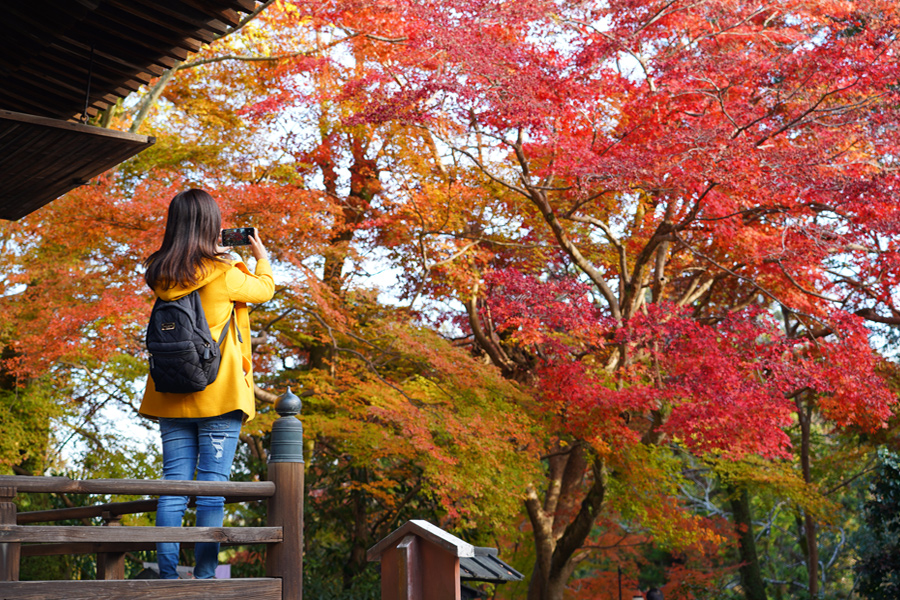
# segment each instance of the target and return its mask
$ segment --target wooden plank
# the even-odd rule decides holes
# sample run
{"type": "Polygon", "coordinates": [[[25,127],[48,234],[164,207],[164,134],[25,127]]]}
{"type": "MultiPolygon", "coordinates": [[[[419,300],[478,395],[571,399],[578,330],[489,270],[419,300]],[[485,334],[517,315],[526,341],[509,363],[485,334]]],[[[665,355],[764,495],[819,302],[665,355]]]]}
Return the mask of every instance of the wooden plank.
{"type": "Polygon", "coordinates": [[[68,180],[75,178],[87,167],[96,164],[96,160],[105,162],[103,148],[105,140],[81,134],[56,130],[45,130],[39,135],[32,135],[22,147],[8,152],[2,166],[4,174],[16,174],[12,181],[4,187],[3,194],[14,196],[16,191],[15,180],[25,178],[35,180],[35,183],[44,183],[64,178],[68,180]],[[53,159],[61,156],[69,157],[67,164],[53,159]]]}
{"type": "Polygon", "coordinates": [[[154,45],[150,40],[146,41],[140,38],[141,32],[134,31],[122,32],[125,28],[107,20],[99,10],[87,24],[89,28],[76,32],[69,32],[70,36],[83,40],[98,39],[97,35],[104,40],[102,46],[110,52],[126,51],[144,57],[146,62],[158,62],[183,60],[188,56],[188,51],[169,45],[160,44],[154,45]],[[126,34],[120,36],[120,32],[126,34]]]}
{"type": "Polygon", "coordinates": [[[63,139],[57,131],[49,131],[41,136],[28,135],[21,145],[4,153],[4,160],[2,166],[4,174],[14,174],[15,177],[5,177],[7,182],[2,191],[3,195],[16,196],[16,183],[19,178],[33,180],[37,173],[43,172],[47,167],[47,163],[44,159],[55,153],[55,149],[62,145],[63,139]]]}
{"type": "Polygon", "coordinates": [[[200,50],[202,45],[199,41],[195,40],[193,31],[186,31],[178,28],[178,24],[174,20],[164,24],[158,23],[156,19],[146,19],[129,8],[123,8],[107,2],[97,14],[98,18],[106,19],[118,26],[120,33],[130,29],[138,32],[151,48],[169,46],[183,48],[191,52],[196,52],[200,50]]]}
{"type": "MultiPolygon", "coordinates": [[[[132,91],[136,91],[143,85],[140,81],[125,78],[117,70],[97,61],[91,75],[93,89],[111,90],[115,95],[126,95],[132,91]]],[[[78,72],[79,66],[68,61],[63,54],[59,53],[50,64],[37,66],[22,65],[20,73],[29,73],[33,77],[37,73],[42,75],[52,73],[57,79],[64,80],[75,85],[79,89],[86,89],[86,76],[78,72]]]]}
{"type": "Polygon", "coordinates": [[[96,577],[97,580],[125,580],[125,553],[121,552],[115,553],[103,552],[97,554],[96,577]]]}
{"type": "MultiPolygon", "coordinates": [[[[0,152],[4,157],[10,155],[17,150],[24,144],[28,143],[28,138],[32,135],[26,125],[18,123],[4,123],[0,116],[0,152]]],[[[1,483],[0,485],[6,485],[1,483]]]]}
{"type": "Polygon", "coordinates": [[[116,20],[106,9],[104,5],[101,10],[96,11],[91,20],[92,26],[108,37],[104,45],[108,47],[108,43],[114,40],[119,43],[127,44],[131,47],[138,46],[142,47],[149,58],[155,60],[157,55],[164,55],[179,60],[185,60],[191,51],[190,47],[186,47],[184,40],[172,35],[167,36],[162,33],[121,18],[116,20]]]}
{"type": "MultiPolygon", "coordinates": [[[[103,170],[106,165],[117,163],[104,148],[110,144],[108,139],[57,131],[48,131],[44,134],[22,148],[23,152],[13,152],[11,157],[3,161],[2,170],[3,174],[15,174],[6,178],[7,183],[2,192],[5,198],[15,198],[20,194],[27,197],[33,194],[32,189],[37,186],[46,193],[59,195],[76,185],[81,185],[103,170]],[[68,157],[67,161],[58,159],[68,157]]],[[[125,142],[129,156],[137,151],[131,142],[125,142]]]]}
{"type": "Polygon", "coordinates": [[[116,543],[131,542],[215,542],[243,544],[270,543],[282,542],[283,538],[282,529],[278,527],[165,527],[143,526],[116,527],[84,526],[32,526],[0,525],[0,543],[53,543],[62,542],[87,543],[110,542],[116,543]]]}
{"type": "MultiPolygon", "coordinates": [[[[26,476],[0,476],[0,486],[8,485],[17,487],[20,492],[54,492],[61,493],[141,495],[229,496],[233,498],[258,499],[271,497],[275,491],[275,484],[271,482],[208,482],[169,480],[107,479],[72,480],[66,477],[26,476]]],[[[108,134],[135,135],[92,127],[108,134]]],[[[0,111],[1,116],[8,111],[0,111]]]]}
{"type": "Polygon", "coordinates": [[[153,13],[163,17],[173,17],[190,24],[199,35],[212,35],[216,37],[228,31],[229,26],[211,15],[185,3],[180,0],[127,0],[129,5],[140,5],[152,9],[153,13]]]}
{"type": "MultiPolygon", "coordinates": [[[[83,110],[89,70],[91,81],[87,112],[91,116],[159,75],[240,21],[242,14],[253,10],[261,4],[255,0],[109,0],[53,0],[49,3],[15,3],[7,8],[11,28],[6,46],[15,50],[16,57],[0,59],[5,75],[0,88],[0,104],[3,108],[67,119],[76,118],[83,110]]],[[[39,160],[26,160],[13,146],[13,156],[0,155],[0,181],[5,182],[0,201],[0,219],[17,220],[143,149],[123,143],[108,150],[95,143],[67,143],[56,146],[77,148],[78,155],[50,151],[50,147],[31,147],[39,160]],[[24,174],[36,172],[39,179],[30,182],[24,174]],[[82,154],[92,158],[82,165],[77,163],[82,154]]],[[[116,493],[102,490],[70,493],[116,493]]],[[[216,491],[213,495],[230,495],[216,491]]]]}
{"type": "MultiPolygon", "coordinates": [[[[105,551],[103,552],[98,552],[96,558],[96,580],[125,580],[125,552],[113,552],[105,551]]],[[[121,517],[112,515],[109,513],[104,513],[104,526],[109,527],[122,527],[121,521],[121,517]]]]}
{"type": "Polygon", "coordinates": [[[233,5],[240,10],[244,11],[248,13],[252,13],[255,9],[257,4],[257,0],[232,0],[233,5]]]}
{"type": "Polygon", "coordinates": [[[181,0],[182,2],[224,22],[231,27],[237,26],[242,19],[242,15],[235,11],[229,8],[222,8],[221,4],[217,5],[205,0],[181,0]]]}
{"type": "MultiPolygon", "coordinates": [[[[184,11],[168,10],[164,3],[159,0],[154,0],[152,7],[142,6],[140,2],[135,2],[131,0],[107,0],[107,4],[117,7],[145,21],[167,28],[171,31],[175,31],[184,36],[196,36],[202,39],[205,44],[215,40],[215,34],[205,28],[206,23],[202,20],[198,21],[188,18],[184,11]]],[[[182,5],[182,9],[187,8],[182,5]]]]}
{"type": "MultiPolygon", "coordinates": [[[[41,91],[39,97],[34,85],[29,82],[20,80],[10,80],[4,83],[2,94],[5,97],[9,97],[14,99],[20,104],[27,107],[28,112],[38,112],[44,110],[46,105],[51,107],[62,105],[71,101],[70,97],[61,90],[55,90],[48,92],[41,91]],[[41,101],[37,104],[33,98],[40,97],[41,101]]],[[[9,106],[10,102],[4,102],[3,106],[9,106]]],[[[83,93],[82,95],[81,105],[83,108],[83,93]]]]}
{"type": "MultiPolygon", "coordinates": [[[[167,69],[163,67],[151,65],[143,67],[127,60],[121,56],[115,56],[95,49],[96,56],[103,59],[104,67],[112,72],[125,77],[133,77],[146,83],[158,76],[167,69]]],[[[54,61],[59,56],[65,55],[69,61],[78,62],[84,50],[81,43],[58,37],[51,46],[54,61]]],[[[91,51],[88,46],[87,51],[91,51]]]]}
{"type": "MultiPolygon", "coordinates": [[[[127,140],[145,144],[150,138],[148,136],[94,126],[70,121],[66,121],[5,110],[0,110],[0,119],[55,129],[85,133],[96,136],[127,140]]],[[[0,485],[4,485],[1,481],[24,481],[42,479],[58,479],[54,477],[25,476],[0,476],[0,485]]],[[[85,480],[89,481],[103,481],[101,480],[85,480]]]]}
{"type": "MultiPolygon", "coordinates": [[[[44,103],[45,98],[52,102],[54,97],[61,97],[68,100],[76,96],[81,96],[80,106],[83,107],[86,83],[78,85],[77,80],[74,85],[45,74],[38,78],[33,74],[33,70],[24,68],[20,70],[22,76],[28,79],[19,79],[18,93],[23,94],[31,98],[41,98],[40,104],[44,103]]],[[[115,103],[117,96],[110,92],[116,91],[94,87],[92,91],[90,103],[95,105],[99,102],[110,103],[115,103]]]]}
{"type": "MultiPolygon", "coordinates": [[[[136,68],[141,70],[150,69],[145,65],[159,65],[163,67],[161,72],[175,64],[176,59],[165,56],[162,53],[150,55],[145,51],[141,51],[141,47],[129,46],[124,46],[121,44],[104,44],[102,50],[95,48],[96,55],[115,55],[120,56],[122,61],[134,64],[136,68]]],[[[86,44],[81,40],[74,36],[65,35],[58,38],[56,42],[79,48],[83,48],[90,52],[90,45],[86,44]]]]}
{"type": "MultiPolygon", "coordinates": [[[[24,544],[20,546],[21,556],[44,556],[97,554],[103,552],[132,552],[144,550],[149,551],[156,551],[156,544],[152,542],[93,543],[81,542],[79,543],[46,543],[24,544]]],[[[220,543],[220,547],[257,546],[263,545],[263,543],[227,543],[220,543]]],[[[194,548],[194,542],[180,542],[181,549],[194,548]]]]}
{"type": "MultiPolygon", "coordinates": [[[[40,87],[44,90],[58,90],[69,97],[73,93],[80,93],[83,97],[87,90],[86,77],[83,79],[70,70],[39,66],[33,66],[23,65],[19,72],[28,78],[28,83],[36,87],[40,87]]],[[[132,91],[120,86],[119,81],[112,81],[102,73],[102,69],[96,67],[91,75],[91,97],[107,97],[98,95],[98,89],[108,92],[107,96],[112,96],[114,101],[115,97],[124,97],[132,91]]]]}
{"type": "Polygon", "coordinates": [[[88,70],[92,70],[92,90],[89,112],[96,112],[134,88],[134,81],[146,83],[150,77],[158,75],[238,23],[245,13],[253,11],[260,4],[254,0],[113,0],[109,2],[94,0],[55,0],[50,3],[14,3],[4,7],[10,25],[6,45],[15,55],[0,57],[0,65],[5,75],[0,96],[4,107],[71,119],[83,110],[84,91],[88,70]],[[93,46],[93,65],[90,58],[93,46]],[[60,88],[52,91],[48,86],[60,88]]]}
{"type": "Polygon", "coordinates": [[[130,600],[207,600],[211,598],[218,600],[281,600],[281,580],[272,578],[248,578],[244,579],[177,580],[71,581],[48,581],[0,582],[0,600],[121,600],[126,598],[130,600]]]}
{"type": "MultiPolygon", "coordinates": [[[[2,167],[4,173],[17,174],[2,190],[3,196],[15,198],[17,194],[30,195],[32,187],[40,185],[42,189],[59,195],[73,186],[86,183],[110,164],[116,164],[121,161],[114,156],[117,146],[123,142],[66,131],[48,130],[34,141],[23,148],[24,152],[4,160],[2,167]]],[[[132,142],[126,141],[124,149],[126,158],[145,146],[139,145],[136,149],[132,142]]]]}
{"type": "Polygon", "coordinates": [[[13,27],[7,27],[5,34],[15,36],[13,45],[7,46],[10,48],[18,46],[22,49],[22,54],[13,58],[15,64],[9,65],[14,71],[24,63],[30,62],[34,64],[45,62],[45,50],[52,40],[62,32],[77,26],[91,12],[91,8],[76,2],[65,2],[55,6],[52,10],[44,9],[22,3],[6,3],[4,10],[5,21],[13,27]]]}
{"type": "Polygon", "coordinates": [[[460,570],[459,566],[460,562],[459,557],[447,552],[440,546],[427,542],[420,537],[419,554],[418,560],[421,570],[422,586],[423,594],[414,597],[418,600],[461,600],[460,570]]]}
{"type": "Polygon", "coordinates": [[[158,500],[154,499],[136,501],[100,504],[91,506],[24,512],[17,513],[17,525],[23,525],[37,523],[100,517],[105,511],[113,515],[139,514],[140,513],[155,512],[158,500]]]}
{"type": "MultiPolygon", "coordinates": [[[[17,524],[21,525],[44,522],[100,517],[105,511],[115,516],[119,515],[136,514],[156,511],[158,499],[148,499],[135,501],[99,504],[91,506],[24,512],[17,513],[17,524]]],[[[253,499],[225,496],[225,503],[229,504],[255,501],[253,499]]],[[[196,506],[196,500],[192,497],[189,501],[189,507],[196,506]]]]}
{"type": "MultiPolygon", "coordinates": [[[[25,544],[21,545],[21,556],[46,556],[98,554],[102,552],[121,552],[156,551],[156,543],[140,542],[142,543],[63,543],[25,544]]],[[[181,548],[194,548],[192,542],[181,543],[181,548]]],[[[230,544],[219,544],[223,546],[230,544]]]]}

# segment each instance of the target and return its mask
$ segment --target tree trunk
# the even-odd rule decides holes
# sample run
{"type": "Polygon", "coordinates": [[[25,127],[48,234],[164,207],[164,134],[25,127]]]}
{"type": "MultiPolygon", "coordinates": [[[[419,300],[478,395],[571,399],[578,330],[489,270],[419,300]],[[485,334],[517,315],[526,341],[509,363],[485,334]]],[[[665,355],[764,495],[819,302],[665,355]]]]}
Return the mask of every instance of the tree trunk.
{"type": "MultiPolygon", "coordinates": [[[[528,600],[562,600],[569,578],[585,555],[582,549],[604,504],[608,476],[605,462],[598,457],[589,455],[589,445],[577,440],[559,440],[546,458],[548,465],[547,484],[543,499],[533,487],[527,490],[525,504],[533,530],[532,534],[535,547],[535,562],[529,583],[528,600]],[[562,515],[572,515],[582,493],[583,499],[575,516],[567,523],[562,515]],[[589,473],[591,477],[585,494],[585,477],[589,473]]],[[[504,376],[513,378],[521,363],[506,356],[501,346],[492,342],[490,329],[482,327],[475,296],[464,300],[476,341],[495,366],[503,370],[504,376]]]]}
{"type": "Polygon", "coordinates": [[[741,564],[740,571],[740,579],[746,600],[767,600],[764,581],[762,579],[753,530],[749,493],[746,488],[738,488],[727,484],[736,532],[739,537],[739,552],[741,564]]]}
{"type": "Polygon", "coordinates": [[[815,598],[819,596],[818,583],[818,561],[819,559],[817,545],[817,526],[811,515],[804,513],[804,528],[808,557],[808,566],[809,592],[810,598],[815,598]]]}
{"type": "MultiPolygon", "coordinates": [[[[373,198],[381,190],[376,160],[366,157],[366,142],[359,137],[351,136],[348,141],[353,160],[350,166],[350,191],[342,200],[343,207],[341,220],[336,230],[331,237],[327,248],[324,252],[323,276],[322,281],[330,287],[336,295],[342,296],[343,270],[358,226],[366,217],[370,209],[373,198]]],[[[321,172],[326,193],[333,198],[338,198],[338,175],[337,170],[338,158],[329,153],[324,153],[316,162],[321,172]]],[[[327,362],[331,357],[331,347],[326,344],[314,344],[309,349],[309,369],[324,370],[327,366],[327,362]]],[[[319,124],[324,128],[324,120],[319,124]]]]}
{"type": "MultiPolygon", "coordinates": [[[[367,494],[357,485],[350,495],[349,501],[352,513],[352,522],[347,524],[349,528],[350,548],[349,559],[343,566],[343,590],[349,590],[353,589],[354,580],[362,571],[368,567],[367,556],[367,548],[372,544],[368,531],[368,516],[366,509],[367,494]]],[[[368,482],[368,471],[364,468],[350,468],[351,480],[364,484],[368,482]]]]}
{"type": "Polygon", "coordinates": [[[530,489],[526,501],[526,508],[533,527],[536,559],[529,584],[528,600],[562,600],[568,580],[580,561],[580,550],[588,537],[604,502],[608,476],[605,462],[595,456],[589,468],[592,476],[589,487],[574,518],[567,523],[559,519],[559,515],[567,513],[562,507],[576,503],[575,495],[581,487],[588,459],[587,452],[579,444],[567,452],[557,452],[550,458],[549,481],[543,502],[538,497],[536,491],[530,489]]]}
{"type": "MultiPolygon", "coordinates": [[[[803,518],[803,531],[807,557],[809,596],[814,599],[819,595],[818,582],[818,566],[819,558],[817,544],[817,526],[811,515],[805,512],[803,518]]],[[[811,429],[812,411],[811,400],[804,406],[802,398],[809,394],[801,394],[797,400],[798,418],[801,431],[801,465],[804,482],[808,484],[811,483],[811,429]]]]}

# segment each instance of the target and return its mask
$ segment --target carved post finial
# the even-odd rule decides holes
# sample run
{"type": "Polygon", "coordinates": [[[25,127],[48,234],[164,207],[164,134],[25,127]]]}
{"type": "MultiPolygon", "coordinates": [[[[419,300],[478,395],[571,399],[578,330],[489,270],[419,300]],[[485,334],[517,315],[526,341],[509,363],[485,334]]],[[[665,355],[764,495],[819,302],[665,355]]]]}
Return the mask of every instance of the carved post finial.
{"type": "Polygon", "coordinates": [[[272,463],[283,462],[303,462],[303,429],[301,421],[297,417],[300,413],[302,406],[301,399],[288,389],[275,404],[275,410],[280,416],[273,425],[272,430],[271,447],[268,461],[272,463]]]}
{"type": "Polygon", "coordinates": [[[300,414],[302,407],[302,402],[300,398],[293,393],[289,386],[287,390],[275,404],[275,409],[278,414],[283,417],[296,415],[300,414]]]}

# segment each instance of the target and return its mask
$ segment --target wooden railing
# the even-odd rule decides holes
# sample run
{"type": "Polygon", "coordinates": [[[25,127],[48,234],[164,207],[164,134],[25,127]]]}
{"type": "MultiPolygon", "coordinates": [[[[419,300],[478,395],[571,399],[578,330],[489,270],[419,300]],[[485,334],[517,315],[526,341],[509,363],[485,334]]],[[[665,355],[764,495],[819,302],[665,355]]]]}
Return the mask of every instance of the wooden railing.
{"type": "Polygon", "coordinates": [[[301,401],[289,391],[275,405],[280,417],[274,424],[268,470],[269,482],[214,482],[110,479],[74,480],[63,477],[0,476],[0,600],[29,599],[153,600],[207,598],[243,600],[302,600],[303,487],[302,426],[297,418],[301,401]],[[122,515],[155,511],[157,500],[153,499],[51,510],[18,513],[14,501],[17,493],[53,493],[80,494],[224,496],[227,503],[267,500],[267,527],[149,527],[119,526],[122,515]],[[189,545],[199,542],[218,542],[223,545],[266,544],[268,548],[265,578],[206,580],[125,580],[125,552],[151,549],[159,542],[176,542],[189,545]],[[97,579],[72,581],[18,581],[20,557],[25,556],[67,555],[72,554],[97,554],[97,579]],[[105,526],[61,526],[32,524],[100,517],[105,526]]]}

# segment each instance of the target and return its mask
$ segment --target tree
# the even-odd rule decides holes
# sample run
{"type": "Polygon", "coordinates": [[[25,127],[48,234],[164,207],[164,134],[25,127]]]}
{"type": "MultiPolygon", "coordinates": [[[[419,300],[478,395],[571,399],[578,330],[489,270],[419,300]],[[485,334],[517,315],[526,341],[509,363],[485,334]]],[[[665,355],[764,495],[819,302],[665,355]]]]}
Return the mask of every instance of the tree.
{"type": "MultiPolygon", "coordinates": [[[[529,502],[538,553],[532,597],[559,598],[606,499],[610,438],[653,443],[671,439],[700,454],[784,456],[792,449],[784,429],[799,414],[801,477],[812,486],[810,437],[815,414],[839,427],[882,428],[893,400],[879,380],[860,317],[892,325],[895,321],[889,272],[894,261],[893,199],[897,64],[890,59],[898,14],[878,3],[793,2],[761,7],[747,3],[552,3],[537,1],[504,4],[460,1],[376,4],[296,2],[304,18],[381,43],[342,94],[363,106],[349,122],[373,125],[398,123],[417,128],[438,149],[430,188],[484,190],[478,200],[489,207],[493,236],[478,226],[440,231],[471,258],[467,275],[455,274],[453,295],[466,304],[474,343],[509,377],[533,382],[546,409],[561,418],[558,431],[583,441],[589,485],[571,519],[554,526],[555,510],[546,519],[536,492],[529,502]],[[513,295],[504,286],[495,298],[485,294],[484,271],[514,264],[532,280],[531,300],[517,317],[529,317],[564,279],[578,279],[597,302],[593,312],[583,309],[576,340],[548,351],[546,337],[534,336],[535,321],[552,332],[553,326],[538,319],[498,319],[492,314],[513,295]],[[538,255],[515,251],[509,241],[541,247],[538,255]],[[648,421],[614,428],[620,413],[648,421]],[[781,313],[781,324],[767,319],[768,311],[781,313]]],[[[818,593],[815,521],[803,516],[810,596],[818,593]]],[[[553,475],[543,504],[565,486],[553,475]]],[[[424,226],[422,240],[439,237],[424,226]]]]}

